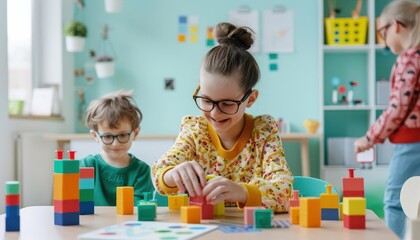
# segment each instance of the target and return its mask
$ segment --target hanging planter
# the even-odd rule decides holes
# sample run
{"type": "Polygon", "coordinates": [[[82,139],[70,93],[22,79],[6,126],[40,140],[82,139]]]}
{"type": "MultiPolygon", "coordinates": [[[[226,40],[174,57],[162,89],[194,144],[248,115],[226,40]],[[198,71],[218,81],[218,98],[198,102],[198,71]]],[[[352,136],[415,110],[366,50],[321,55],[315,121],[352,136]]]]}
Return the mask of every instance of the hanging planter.
{"type": "Polygon", "coordinates": [[[87,29],[85,25],[81,22],[74,20],[73,20],[66,26],[64,31],[66,44],[66,48],[68,52],[79,52],[83,51],[87,34],[87,29]]]}
{"type": "Polygon", "coordinates": [[[122,4],[123,0],[105,0],[105,8],[106,12],[112,13],[119,12],[120,12],[122,8],[122,4]]]}
{"type": "Polygon", "coordinates": [[[96,73],[98,78],[103,78],[112,77],[114,74],[115,68],[115,64],[112,57],[105,55],[101,56],[98,56],[96,59],[95,67],[96,73]]]}

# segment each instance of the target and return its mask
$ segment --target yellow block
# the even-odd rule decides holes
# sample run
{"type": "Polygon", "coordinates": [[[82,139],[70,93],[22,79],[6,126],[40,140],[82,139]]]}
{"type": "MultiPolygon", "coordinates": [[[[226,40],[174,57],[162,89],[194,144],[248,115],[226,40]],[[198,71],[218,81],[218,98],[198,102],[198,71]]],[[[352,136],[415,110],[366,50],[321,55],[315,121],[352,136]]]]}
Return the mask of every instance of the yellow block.
{"type": "Polygon", "coordinates": [[[200,223],[201,221],[201,207],[197,206],[182,206],[181,209],[181,222],[186,223],[200,223]]]}
{"type": "Polygon", "coordinates": [[[343,214],[350,216],[361,216],[366,215],[366,199],[361,197],[347,197],[343,198],[343,214]]]}
{"type": "Polygon", "coordinates": [[[310,197],[301,197],[299,203],[299,225],[303,227],[320,227],[321,223],[321,213],[320,202],[320,198],[310,197]]]}
{"type": "Polygon", "coordinates": [[[291,207],[289,208],[290,222],[293,224],[298,225],[299,223],[299,207],[291,207]]]}
{"type": "Polygon", "coordinates": [[[327,194],[329,193],[322,193],[320,194],[321,208],[339,208],[339,195],[335,193],[327,194]]]}
{"type": "Polygon", "coordinates": [[[194,25],[190,26],[190,33],[198,33],[198,26],[197,25],[194,25]]]}
{"type": "Polygon", "coordinates": [[[180,194],[176,195],[172,195],[168,196],[168,206],[169,210],[181,210],[179,209],[183,206],[188,206],[189,204],[189,199],[187,194],[180,194]]]}
{"type": "Polygon", "coordinates": [[[124,215],[129,215],[133,214],[134,210],[134,187],[124,186],[122,187],[117,187],[117,214],[124,215]]]}
{"type": "Polygon", "coordinates": [[[225,213],[225,202],[223,201],[215,205],[214,204],[213,212],[214,210],[214,215],[217,216],[223,216],[225,213]]]}
{"type": "Polygon", "coordinates": [[[66,173],[64,174],[58,173],[54,173],[54,200],[72,200],[79,199],[79,174],[70,174],[66,173]]]}
{"type": "Polygon", "coordinates": [[[341,203],[343,202],[339,203],[339,219],[342,220],[343,218],[343,203],[341,203]]]}

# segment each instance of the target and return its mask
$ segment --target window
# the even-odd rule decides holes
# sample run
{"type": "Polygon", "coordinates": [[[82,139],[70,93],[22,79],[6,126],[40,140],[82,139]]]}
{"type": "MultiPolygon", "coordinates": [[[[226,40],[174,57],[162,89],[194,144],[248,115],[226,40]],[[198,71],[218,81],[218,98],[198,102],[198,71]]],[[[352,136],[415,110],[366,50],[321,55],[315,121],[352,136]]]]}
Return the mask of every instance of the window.
{"type": "Polygon", "coordinates": [[[8,74],[9,96],[9,113],[16,114],[27,113],[29,108],[24,103],[29,103],[30,102],[33,85],[33,70],[32,61],[33,57],[32,50],[32,27],[33,5],[32,0],[7,0],[7,33],[8,55],[8,74]]]}

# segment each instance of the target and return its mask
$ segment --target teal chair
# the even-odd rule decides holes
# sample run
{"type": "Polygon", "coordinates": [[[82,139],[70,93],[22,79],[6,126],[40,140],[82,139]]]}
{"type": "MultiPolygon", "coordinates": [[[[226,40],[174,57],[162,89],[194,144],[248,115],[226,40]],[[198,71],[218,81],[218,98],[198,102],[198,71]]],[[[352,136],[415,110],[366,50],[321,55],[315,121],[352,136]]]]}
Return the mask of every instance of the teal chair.
{"type": "MultiPolygon", "coordinates": [[[[319,197],[321,193],[325,193],[326,189],[325,185],[329,185],[331,184],[323,180],[317,178],[302,176],[294,176],[294,180],[293,189],[295,190],[299,190],[299,195],[305,197],[319,197]]],[[[332,191],[333,193],[337,193],[341,196],[337,190],[333,185],[332,191]]]]}

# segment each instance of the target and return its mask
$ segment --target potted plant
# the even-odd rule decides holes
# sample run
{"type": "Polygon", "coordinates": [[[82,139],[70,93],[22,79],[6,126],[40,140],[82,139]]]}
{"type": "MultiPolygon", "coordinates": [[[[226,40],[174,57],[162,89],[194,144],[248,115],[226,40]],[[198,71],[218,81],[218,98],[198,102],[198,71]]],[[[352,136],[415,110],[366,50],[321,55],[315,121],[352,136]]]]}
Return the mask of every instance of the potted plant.
{"type": "Polygon", "coordinates": [[[78,52],[83,51],[87,34],[87,29],[85,25],[83,23],[76,20],[72,20],[64,29],[64,33],[66,37],[66,48],[68,52],[78,52]]]}
{"type": "Polygon", "coordinates": [[[115,67],[114,66],[114,62],[112,57],[108,55],[100,55],[102,56],[97,56],[96,59],[95,68],[98,78],[105,78],[110,77],[114,75],[114,71],[115,67]]]}
{"type": "Polygon", "coordinates": [[[124,0],[105,0],[105,8],[106,12],[112,13],[116,12],[120,12],[122,7],[122,1],[124,0]]]}

